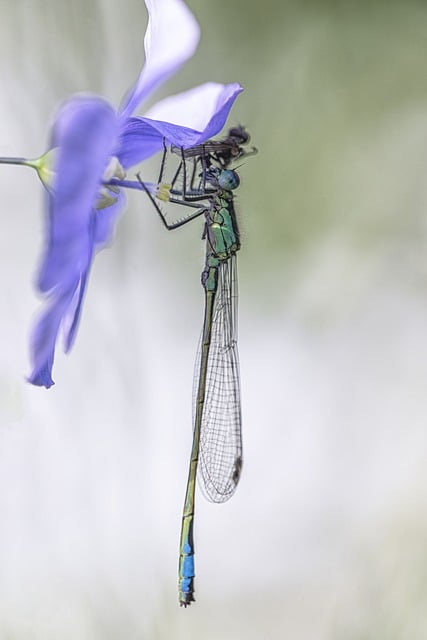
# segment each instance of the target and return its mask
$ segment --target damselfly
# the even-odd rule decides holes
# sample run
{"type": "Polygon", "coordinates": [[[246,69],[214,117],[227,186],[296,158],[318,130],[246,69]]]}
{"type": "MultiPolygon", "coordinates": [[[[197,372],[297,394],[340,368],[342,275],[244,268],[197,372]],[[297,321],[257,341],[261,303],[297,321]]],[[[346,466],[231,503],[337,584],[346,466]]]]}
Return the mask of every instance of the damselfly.
{"type": "Polygon", "coordinates": [[[236,254],[240,247],[240,236],[233,201],[233,191],[239,186],[240,180],[236,171],[226,168],[234,157],[242,157],[238,142],[209,141],[203,145],[181,151],[180,165],[170,185],[162,183],[167,151],[165,146],[161,167],[159,182],[155,196],[160,200],[196,208],[195,212],[170,224],[148,188],[140,179],[142,185],[157,211],[166,229],[175,229],[202,215],[206,218],[203,237],[206,241],[205,265],[201,278],[205,296],[204,322],[196,360],[193,393],[193,411],[194,429],[181,531],[179,569],[179,602],[185,607],[194,601],[194,519],[196,474],[207,498],[214,502],[224,502],[232,496],[238,483],[242,466],[241,413],[238,351],[237,346],[237,281],[236,254]],[[187,162],[192,166],[189,172],[187,162]]]}

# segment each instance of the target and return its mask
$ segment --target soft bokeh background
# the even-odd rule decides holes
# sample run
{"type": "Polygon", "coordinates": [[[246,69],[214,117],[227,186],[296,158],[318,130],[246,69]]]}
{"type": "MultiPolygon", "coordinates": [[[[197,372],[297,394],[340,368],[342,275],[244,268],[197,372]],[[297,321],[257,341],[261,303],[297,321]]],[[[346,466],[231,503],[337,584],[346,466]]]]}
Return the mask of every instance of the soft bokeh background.
{"type": "MultiPolygon", "coordinates": [[[[39,181],[30,170],[2,166],[0,173],[2,212],[0,289],[1,295],[0,422],[0,639],[50,640],[277,639],[313,640],[424,639],[427,633],[427,394],[427,3],[410,0],[219,2],[188,0],[203,29],[198,53],[156,97],[162,97],[208,80],[241,82],[245,88],[229,121],[247,125],[260,152],[244,163],[238,200],[243,236],[240,266],[240,342],[246,464],[239,490],[229,503],[218,506],[197,500],[197,604],[186,611],[177,607],[177,557],[180,520],[191,437],[191,397],[193,362],[202,316],[202,292],[199,279],[203,258],[200,222],[167,235],[144,198],[133,193],[113,247],[96,259],[77,343],[70,357],[57,355],[55,386],[49,392],[26,385],[28,328],[40,304],[31,285],[42,247],[43,197],[39,181]]],[[[57,104],[73,91],[95,91],[118,103],[141,69],[146,12],[142,0],[16,0],[0,0],[1,155],[37,156],[45,150],[49,121],[57,104]]]]}

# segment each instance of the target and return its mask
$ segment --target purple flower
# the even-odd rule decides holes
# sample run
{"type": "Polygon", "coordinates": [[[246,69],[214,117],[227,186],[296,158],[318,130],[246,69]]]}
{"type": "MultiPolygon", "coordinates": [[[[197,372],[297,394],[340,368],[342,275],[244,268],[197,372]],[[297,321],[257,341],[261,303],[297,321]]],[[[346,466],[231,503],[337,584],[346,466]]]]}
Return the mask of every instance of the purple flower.
{"type": "Polygon", "coordinates": [[[53,385],[52,370],[59,330],[63,330],[65,351],[69,352],[75,339],[92,261],[97,252],[111,242],[118,216],[124,204],[124,195],[116,186],[107,184],[114,177],[124,186],[140,188],[139,181],[124,181],[126,170],[159,151],[163,144],[163,136],[171,144],[187,147],[201,143],[221,131],[235,98],[242,89],[238,84],[224,85],[209,83],[159,102],[143,117],[131,117],[141,103],[188,59],[192,56],[199,40],[199,28],[193,16],[182,0],[145,0],[149,15],[149,22],[145,36],[145,64],[137,81],[118,111],[101,97],[89,95],[72,96],[59,109],[52,128],[50,151],[35,161],[16,159],[16,163],[34,167],[48,190],[47,238],[37,284],[39,290],[45,298],[45,309],[35,324],[31,341],[32,371],[29,380],[32,384],[48,388],[53,385]]]}

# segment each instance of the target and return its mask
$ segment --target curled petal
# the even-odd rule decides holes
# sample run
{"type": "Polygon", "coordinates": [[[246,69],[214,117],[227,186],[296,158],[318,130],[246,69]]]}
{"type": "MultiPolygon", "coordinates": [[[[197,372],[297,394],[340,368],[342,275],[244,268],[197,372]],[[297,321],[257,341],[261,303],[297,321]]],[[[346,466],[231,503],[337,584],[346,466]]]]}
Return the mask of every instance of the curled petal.
{"type": "Polygon", "coordinates": [[[243,89],[238,83],[226,85],[207,83],[189,91],[175,95],[160,102],[149,112],[148,116],[129,118],[123,126],[120,136],[119,148],[115,152],[121,163],[126,169],[137,164],[150,157],[162,149],[164,137],[170,143],[187,148],[204,142],[217,134],[223,127],[235,100],[243,89]],[[160,119],[153,119],[157,114],[160,119]]]}
{"type": "Polygon", "coordinates": [[[125,100],[121,110],[122,116],[129,117],[141,103],[145,99],[186,61],[192,56],[198,44],[200,33],[199,27],[193,15],[182,0],[145,0],[149,15],[149,20],[144,42],[146,61],[135,87],[131,91],[125,100]]]}
{"type": "Polygon", "coordinates": [[[244,89],[237,83],[225,85],[217,83],[206,83],[190,90],[167,98],[157,103],[147,112],[142,120],[166,137],[168,141],[179,146],[189,147],[199,144],[216,135],[223,127],[235,100],[244,89]]]}

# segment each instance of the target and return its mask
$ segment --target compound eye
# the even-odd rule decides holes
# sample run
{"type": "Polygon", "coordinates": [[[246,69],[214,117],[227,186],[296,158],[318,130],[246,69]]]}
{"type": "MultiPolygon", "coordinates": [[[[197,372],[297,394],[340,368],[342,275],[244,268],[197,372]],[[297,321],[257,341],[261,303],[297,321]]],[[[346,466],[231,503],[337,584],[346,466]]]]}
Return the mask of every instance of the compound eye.
{"type": "Polygon", "coordinates": [[[233,190],[237,188],[240,183],[240,179],[236,171],[232,170],[222,170],[218,177],[218,183],[220,187],[225,190],[233,190]]]}

